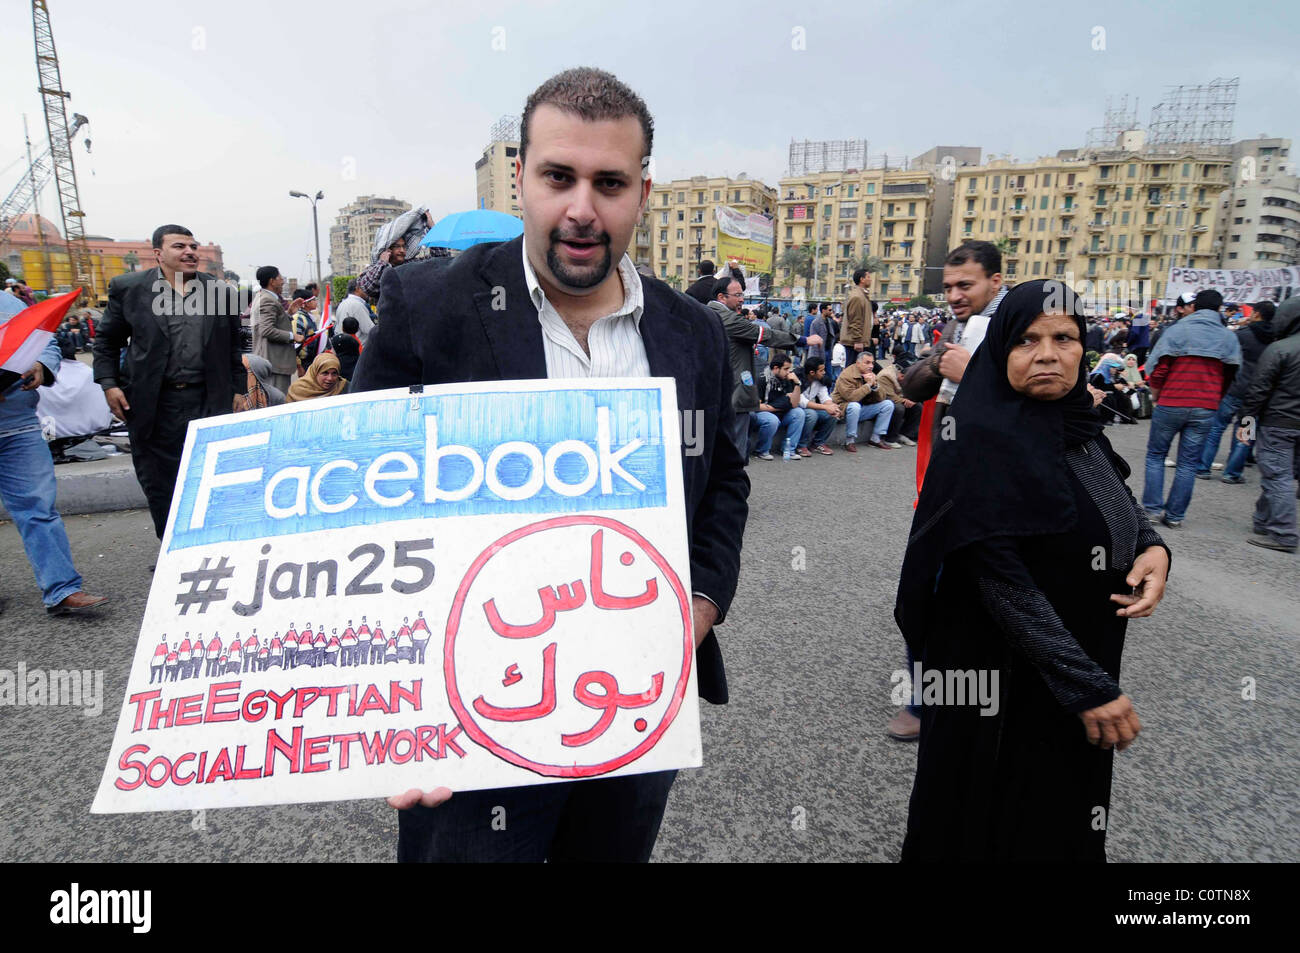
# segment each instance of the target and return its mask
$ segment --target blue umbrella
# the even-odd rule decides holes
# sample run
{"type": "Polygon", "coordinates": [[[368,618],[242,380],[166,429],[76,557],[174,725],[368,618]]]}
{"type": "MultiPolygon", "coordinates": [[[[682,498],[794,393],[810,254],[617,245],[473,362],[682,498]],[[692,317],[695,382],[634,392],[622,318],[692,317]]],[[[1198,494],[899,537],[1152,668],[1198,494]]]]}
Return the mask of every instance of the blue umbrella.
{"type": "Polygon", "coordinates": [[[523,231],[523,222],[514,216],[489,210],[475,210],[445,216],[430,229],[421,242],[421,246],[438,247],[463,250],[477,244],[508,241],[521,235],[523,231]]]}

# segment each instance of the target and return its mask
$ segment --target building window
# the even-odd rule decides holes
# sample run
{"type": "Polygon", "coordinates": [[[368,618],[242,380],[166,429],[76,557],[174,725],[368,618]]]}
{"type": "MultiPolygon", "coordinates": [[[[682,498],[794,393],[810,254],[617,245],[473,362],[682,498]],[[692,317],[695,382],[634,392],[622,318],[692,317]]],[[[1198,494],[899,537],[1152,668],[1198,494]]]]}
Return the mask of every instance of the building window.
{"type": "Polygon", "coordinates": [[[666,229],[661,229],[660,232],[659,240],[661,243],[665,243],[668,241],[666,229]]]}
{"type": "Polygon", "coordinates": [[[823,206],[823,218],[830,218],[832,215],[832,205],[827,204],[823,206]]]}
{"type": "MultiPolygon", "coordinates": [[[[1128,178],[1134,178],[1137,174],[1137,164],[1131,163],[1128,167],[1128,178]]],[[[1155,172],[1158,176],[1160,167],[1157,165],[1155,172]]]]}
{"type": "Polygon", "coordinates": [[[684,215],[685,215],[684,210],[677,210],[677,221],[682,222],[686,221],[684,215]]]}
{"type": "Polygon", "coordinates": [[[675,258],[679,259],[683,258],[683,250],[681,246],[677,246],[675,250],[675,258]]]}
{"type": "Polygon", "coordinates": [[[1039,275],[1040,273],[1041,263],[1036,260],[1032,264],[1032,275],[1039,275]]]}
{"type": "Polygon", "coordinates": [[[1121,213],[1121,225],[1129,225],[1129,211],[1126,210],[1121,213]]]}
{"type": "Polygon", "coordinates": [[[667,225],[669,220],[667,212],[661,212],[661,225],[667,225]]]}
{"type": "Polygon", "coordinates": [[[1133,196],[1133,190],[1132,186],[1125,186],[1124,199],[1126,201],[1131,201],[1133,196]]]}
{"type": "Polygon", "coordinates": [[[685,203],[685,192],[680,190],[677,194],[677,203],[685,203]]]}
{"type": "Polygon", "coordinates": [[[998,208],[998,197],[993,197],[988,200],[989,204],[989,210],[996,211],[998,208]]]}
{"type": "Polygon", "coordinates": [[[908,215],[912,216],[916,214],[916,202],[908,202],[908,215]]]}
{"type": "Polygon", "coordinates": [[[676,239],[680,241],[684,238],[684,229],[680,228],[676,230],[676,239]]]}
{"type": "Polygon", "coordinates": [[[864,204],[864,217],[872,217],[874,214],[874,203],[869,202],[864,204]]]}
{"type": "Polygon", "coordinates": [[[1182,167],[1182,171],[1181,175],[1185,178],[1190,176],[1191,172],[1191,167],[1190,163],[1184,163],[1182,167]]]}
{"type": "Polygon", "coordinates": [[[866,186],[866,194],[871,195],[875,194],[875,182],[869,182],[866,186]]]}
{"type": "Polygon", "coordinates": [[[785,230],[785,237],[786,241],[791,241],[793,237],[793,226],[787,226],[785,230]]]}

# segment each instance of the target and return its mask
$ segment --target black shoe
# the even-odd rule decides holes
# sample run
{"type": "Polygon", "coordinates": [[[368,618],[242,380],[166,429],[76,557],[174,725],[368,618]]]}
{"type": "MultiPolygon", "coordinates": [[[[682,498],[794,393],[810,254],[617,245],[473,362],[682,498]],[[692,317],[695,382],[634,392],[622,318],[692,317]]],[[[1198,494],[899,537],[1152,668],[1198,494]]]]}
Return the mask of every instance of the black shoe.
{"type": "Polygon", "coordinates": [[[1166,527],[1172,529],[1176,529],[1182,526],[1182,521],[1170,521],[1167,517],[1160,519],[1160,523],[1166,527]]]}
{"type": "Polygon", "coordinates": [[[1222,483],[1233,485],[1238,485],[1246,483],[1243,476],[1225,476],[1220,479],[1221,484],[1222,483]]]}
{"type": "Polygon", "coordinates": [[[1197,471],[1195,475],[1196,479],[1201,480],[1207,480],[1211,479],[1212,473],[1208,471],[1197,471]]]}
{"type": "Polygon", "coordinates": [[[1280,544],[1269,538],[1253,538],[1247,538],[1247,542],[1258,547],[1288,553],[1296,553],[1297,547],[1287,547],[1280,544]]]}

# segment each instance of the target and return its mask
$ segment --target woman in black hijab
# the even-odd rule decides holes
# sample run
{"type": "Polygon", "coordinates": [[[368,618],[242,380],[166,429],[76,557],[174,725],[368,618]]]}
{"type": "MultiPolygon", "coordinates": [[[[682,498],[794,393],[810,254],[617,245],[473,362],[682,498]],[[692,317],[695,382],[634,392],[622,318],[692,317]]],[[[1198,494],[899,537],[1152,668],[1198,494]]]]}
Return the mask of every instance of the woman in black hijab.
{"type": "Polygon", "coordinates": [[[1130,468],[1110,447],[1086,387],[1085,322],[1078,298],[1061,282],[1040,280],[1018,285],[1003,300],[966,370],[925,477],[903,566],[894,615],[914,657],[921,661],[922,728],[903,859],[911,861],[996,860],[1103,860],[1113,751],[1127,747],[1142,726],[1117,681],[1127,618],[1150,615],[1163,594],[1169,554],[1124,482],[1130,468]],[[983,699],[955,697],[957,684],[970,685],[982,672],[988,691],[983,699]],[[936,672],[949,691],[932,697],[936,672]]]}

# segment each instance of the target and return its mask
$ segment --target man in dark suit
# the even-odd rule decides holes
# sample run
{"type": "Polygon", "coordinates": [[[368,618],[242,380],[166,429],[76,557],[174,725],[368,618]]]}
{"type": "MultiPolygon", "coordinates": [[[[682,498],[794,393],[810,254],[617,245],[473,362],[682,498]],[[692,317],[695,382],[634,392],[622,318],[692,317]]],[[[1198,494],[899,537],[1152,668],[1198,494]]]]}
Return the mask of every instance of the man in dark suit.
{"type": "Polygon", "coordinates": [[[712,291],[716,280],[714,263],[710,260],[703,260],[699,266],[699,277],[686,289],[685,294],[705,305],[713,298],[712,291]]]}
{"type": "MultiPolygon", "coordinates": [[[[419,384],[590,376],[673,377],[681,411],[703,411],[702,442],[682,455],[700,695],[715,704],[727,701],[726,681],[713,626],[721,622],[735,592],[749,485],[736,445],[720,429],[732,419],[729,354],[720,323],[702,307],[655,279],[638,275],[625,252],[651,192],[642,159],[650,155],[653,125],[642,99],[607,72],[575,68],[553,77],[532,94],[525,108],[517,167],[525,234],[512,242],[472,247],[446,268],[417,262],[384,275],[380,321],[357,366],[355,391],[419,384]]],[[[455,794],[444,788],[409,791],[388,801],[400,810],[398,860],[648,860],[676,772],[666,772],[455,794]]]]}
{"type": "Polygon", "coordinates": [[[127,424],[136,474],[147,500],[159,539],[164,533],[189,421],[243,409],[247,380],[240,348],[240,310],[236,289],[219,277],[198,271],[198,244],[189,230],[179,225],[163,225],[151,237],[158,267],[117,277],[109,285],[109,301],[93,345],[95,380],[102,385],[110,409],[127,424]],[[121,351],[127,349],[125,369],[121,364],[121,351]]]}

